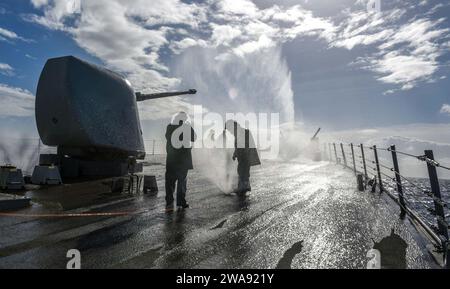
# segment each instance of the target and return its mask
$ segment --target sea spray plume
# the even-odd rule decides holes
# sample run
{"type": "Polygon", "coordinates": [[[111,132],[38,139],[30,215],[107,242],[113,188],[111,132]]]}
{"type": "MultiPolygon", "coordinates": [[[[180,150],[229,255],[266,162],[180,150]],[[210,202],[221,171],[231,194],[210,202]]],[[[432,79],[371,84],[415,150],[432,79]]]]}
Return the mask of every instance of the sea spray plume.
{"type": "MultiPolygon", "coordinates": [[[[228,113],[279,113],[280,125],[279,157],[286,160],[290,160],[298,158],[308,160],[308,145],[312,134],[305,133],[305,127],[300,123],[294,123],[297,115],[297,119],[301,118],[300,112],[295,111],[291,79],[291,73],[280,47],[272,47],[245,54],[236,54],[229,50],[194,47],[187,50],[174,61],[174,73],[183,81],[182,85],[196,87],[200,93],[193,100],[195,104],[201,104],[210,112],[217,113],[224,117],[228,113]]],[[[231,161],[231,155],[224,150],[200,149],[193,152],[194,166],[224,191],[228,191],[233,184],[229,174],[236,174],[236,164],[231,161]]],[[[252,132],[257,142],[261,127],[252,132]]]]}
{"type": "MultiPolygon", "coordinates": [[[[213,133],[208,129],[202,142],[207,142],[213,140],[216,146],[207,145],[212,148],[199,148],[193,149],[193,155],[194,167],[204,176],[213,183],[223,192],[227,193],[232,191],[237,185],[237,163],[231,159],[235,148],[224,146],[224,138],[235,138],[228,132],[213,133]]],[[[313,133],[307,133],[313,129],[307,129],[303,124],[297,123],[291,124],[285,124],[280,126],[280,139],[279,158],[285,161],[289,161],[310,163],[313,157],[315,152],[312,147],[310,140],[313,133]]],[[[266,160],[262,160],[263,165],[266,160]]],[[[264,149],[259,146],[258,149],[264,149]]]]}
{"type": "Polygon", "coordinates": [[[262,112],[267,113],[280,113],[280,119],[282,123],[294,121],[295,117],[293,94],[291,83],[291,73],[286,61],[282,56],[281,47],[273,47],[241,55],[236,54],[231,51],[221,51],[209,48],[194,47],[187,50],[175,60],[175,66],[173,72],[184,82],[180,85],[196,87],[200,93],[194,100],[210,111],[222,114],[229,113],[247,113],[251,112],[256,113],[262,112]]]}
{"type": "Polygon", "coordinates": [[[289,123],[281,125],[279,129],[280,131],[280,155],[279,153],[280,159],[287,160],[306,161],[310,161],[313,155],[313,151],[311,147],[311,143],[310,140],[313,133],[307,133],[313,130],[307,127],[302,123],[295,122],[297,123],[289,123]]]}
{"type": "Polygon", "coordinates": [[[223,146],[224,138],[232,137],[228,132],[222,132],[218,135],[210,129],[203,140],[205,142],[210,142],[214,145],[208,146],[212,148],[199,148],[193,149],[193,156],[194,166],[196,170],[200,171],[202,175],[206,177],[209,181],[215,184],[222,192],[227,193],[231,192],[237,184],[237,163],[232,160],[234,148],[227,148],[223,146]]]}
{"type": "Polygon", "coordinates": [[[10,154],[8,152],[9,150],[5,142],[4,143],[5,139],[2,139],[2,142],[0,142],[0,160],[5,164],[9,164],[11,163],[10,154]]]}
{"type": "MultiPolygon", "coordinates": [[[[317,128],[307,128],[300,122],[295,122],[295,114],[298,120],[302,115],[294,109],[294,104],[290,70],[282,55],[280,47],[275,47],[264,49],[251,53],[239,55],[217,49],[211,49],[194,47],[188,50],[177,59],[174,71],[186,83],[182,85],[197,87],[200,93],[194,100],[207,108],[209,112],[219,113],[223,116],[228,113],[279,113],[281,125],[280,126],[279,157],[286,160],[298,158],[308,161],[311,154],[309,145],[312,133],[306,133],[317,128]]],[[[253,131],[256,140],[259,141],[258,136],[262,129],[258,126],[257,131],[253,131]]]]}
{"type": "Polygon", "coordinates": [[[11,164],[21,169],[26,174],[31,174],[35,165],[39,163],[39,139],[32,138],[28,138],[24,135],[20,135],[16,138],[12,138],[2,137],[0,144],[0,163],[5,164],[11,164]]]}

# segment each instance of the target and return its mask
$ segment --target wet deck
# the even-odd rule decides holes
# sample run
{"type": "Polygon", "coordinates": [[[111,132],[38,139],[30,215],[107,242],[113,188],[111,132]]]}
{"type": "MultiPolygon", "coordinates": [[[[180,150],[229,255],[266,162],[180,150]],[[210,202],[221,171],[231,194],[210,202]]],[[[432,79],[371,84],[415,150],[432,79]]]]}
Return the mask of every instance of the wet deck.
{"type": "MultiPolygon", "coordinates": [[[[408,268],[428,268],[436,266],[426,249],[425,244],[407,219],[403,221],[398,218],[399,210],[387,197],[376,194],[356,192],[354,175],[327,163],[265,162],[263,167],[252,171],[252,193],[244,200],[223,193],[196,171],[190,172],[188,186],[188,200],[192,207],[186,211],[169,214],[164,213],[164,194],[163,179],[164,167],[159,159],[145,169],[157,176],[160,192],[157,197],[143,196],[121,199],[88,208],[78,208],[76,212],[90,211],[103,212],[141,212],[125,216],[53,218],[0,217],[0,268],[65,268],[67,251],[74,248],[80,250],[82,268],[366,268],[368,260],[367,253],[377,242],[390,235],[392,228],[407,243],[406,264],[408,268]]],[[[37,205],[20,213],[45,213],[47,209],[37,205]]]]}

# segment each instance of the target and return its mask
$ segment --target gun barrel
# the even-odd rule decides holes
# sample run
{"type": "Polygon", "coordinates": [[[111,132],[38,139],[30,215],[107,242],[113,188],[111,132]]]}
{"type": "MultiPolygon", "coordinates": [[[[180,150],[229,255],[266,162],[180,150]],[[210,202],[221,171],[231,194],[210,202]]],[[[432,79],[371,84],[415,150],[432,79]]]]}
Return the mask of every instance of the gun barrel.
{"type": "Polygon", "coordinates": [[[316,139],[316,138],[319,133],[321,129],[322,128],[318,128],[318,129],[314,135],[311,139],[312,140],[316,139]]]}
{"type": "Polygon", "coordinates": [[[176,92],[167,92],[161,93],[147,94],[143,94],[139,92],[136,93],[136,101],[138,102],[153,99],[168,97],[182,95],[195,94],[198,92],[194,89],[190,89],[186,91],[176,92]]]}

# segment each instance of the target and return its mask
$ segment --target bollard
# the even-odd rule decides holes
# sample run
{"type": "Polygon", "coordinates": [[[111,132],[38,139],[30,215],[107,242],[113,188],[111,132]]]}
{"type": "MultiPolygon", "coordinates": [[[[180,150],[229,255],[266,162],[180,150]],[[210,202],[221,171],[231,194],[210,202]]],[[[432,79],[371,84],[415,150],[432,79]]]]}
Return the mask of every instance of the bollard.
{"type": "Polygon", "coordinates": [[[11,165],[0,166],[0,190],[21,190],[25,188],[25,184],[22,172],[22,170],[15,167],[11,165]]]}
{"type": "Polygon", "coordinates": [[[383,185],[381,177],[381,172],[379,162],[377,148],[375,144],[373,147],[375,160],[376,164],[376,165],[377,172],[379,185],[380,191],[381,194],[383,191],[383,185]]]}
{"type": "Polygon", "coordinates": [[[144,178],[144,183],[143,190],[144,194],[153,195],[157,195],[158,191],[157,180],[156,182],[156,177],[152,175],[145,175],[144,178]]]}
{"type": "Polygon", "coordinates": [[[357,174],[357,181],[358,191],[363,192],[365,189],[364,182],[363,178],[364,178],[362,174],[357,174]]]}
{"type": "MultiPolygon", "coordinates": [[[[446,221],[444,209],[442,200],[441,195],[439,182],[437,174],[436,167],[432,163],[427,161],[427,165],[429,176],[431,188],[433,194],[433,198],[436,215],[437,222],[438,224],[439,234],[445,238],[442,241],[442,245],[444,252],[444,261],[446,269],[450,269],[450,265],[449,254],[450,254],[449,241],[448,225],[446,221]]],[[[425,150],[425,156],[429,161],[434,161],[434,155],[432,150],[425,150]]]]}

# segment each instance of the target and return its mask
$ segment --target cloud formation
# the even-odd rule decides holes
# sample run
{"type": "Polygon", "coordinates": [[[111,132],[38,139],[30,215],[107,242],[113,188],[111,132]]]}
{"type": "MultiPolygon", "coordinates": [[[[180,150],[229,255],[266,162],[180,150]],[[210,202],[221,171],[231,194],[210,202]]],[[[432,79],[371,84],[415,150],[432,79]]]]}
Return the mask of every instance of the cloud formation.
{"type": "Polygon", "coordinates": [[[14,32],[10,30],[0,27],[0,41],[8,41],[12,40],[19,39],[19,36],[14,32]]]}
{"type": "Polygon", "coordinates": [[[11,42],[18,40],[19,40],[26,42],[32,42],[32,40],[19,36],[18,34],[13,31],[0,27],[0,41],[11,42]]]}
{"type": "Polygon", "coordinates": [[[5,76],[10,76],[14,75],[14,70],[9,64],[3,63],[0,62],[0,74],[7,75],[5,76]]]}
{"type": "MultiPolygon", "coordinates": [[[[216,49],[223,60],[228,56],[246,58],[255,53],[276,47],[300,37],[314,37],[323,41],[328,49],[345,49],[368,48],[352,63],[363,69],[373,71],[379,81],[392,86],[391,91],[412,89],[423,82],[434,81],[440,68],[439,59],[448,49],[449,28],[442,28],[444,19],[432,19],[431,15],[440,8],[425,2],[416,5],[413,1],[397,1],[384,5],[381,12],[367,11],[365,1],[357,0],[353,5],[331,17],[320,17],[298,4],[289,6],[274,3],[263,8],[258,6],[258,2],[249,0],[207,0],[190,4],[179,0],[153,0],[150,6],[145,0],[130,1],[114,0],[81,1],[80,11],[73,8],[77,0],[30,0],[35,8],[41,10],[39,14],[24,15],[24,19],[55,29],[65,31],[73,37],[80,47],[104,61],[107,66],[125,74],[136,88],[145,92],[171,89],[180,85],[180,79],[174,77],[168,67],[167,59],[174,58],[193,48],[204,49],[216,49]],[[417,16],[412,12],[419,5],[429,12],[417,16]]],[[[189,104],[182,98],[168,100],[170,105],[183,107],[189,104]]],[[[159,107],[144,105],[149,112],[157,113],[159,107]]]]}
{"type": "Polygon", "coordinates": [[[34,102],[35,96],[29,91],[24,89],[13,87],[0,83],[0,117],[14,116],[25,117],[34,116],[34,102]]]}
{"type": "MultiPolygon", "coordinates": [[[[374,50],[370,54],[360,57],[358,61],[362,68],[371,70],[379,75],[378,80],[385,83],[396,85],[397,89],[408,90],[413,88],[422,82],[428,82],[436,80],[436,74],[439,69],[439,63],[438,59],[448,51],[444,40],[450,36],[448,27],[443,28],[445,19],[441,18],[433,21],[430,14],[415,15],[411,12],[416,8],[409,0],[404,3],[399,3],[378,13],[367,11],[351,12],[348,19],[341,24],[340,33],[332,45],[336,47],[343,47],[350,50],[360,46],[370,46],[374,50]]],[[[432,14],[437,8],[434,6],[428,11],[432,14]]],[[[422,7],[428,3],[421,3],[422,7]]]]}

